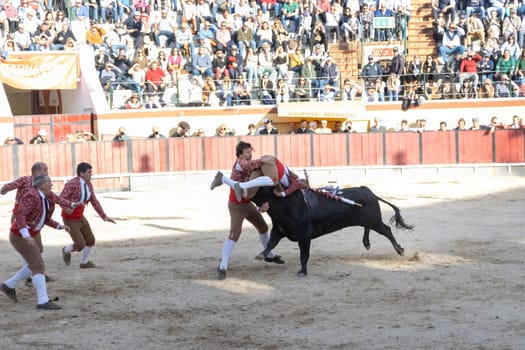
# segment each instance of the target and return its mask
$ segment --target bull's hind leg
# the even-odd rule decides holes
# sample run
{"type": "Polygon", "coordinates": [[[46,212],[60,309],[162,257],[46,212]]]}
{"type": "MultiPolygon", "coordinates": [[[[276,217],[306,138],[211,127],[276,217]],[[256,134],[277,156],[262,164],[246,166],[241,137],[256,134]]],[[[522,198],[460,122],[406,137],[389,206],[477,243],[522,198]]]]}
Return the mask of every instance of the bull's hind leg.
{"type": "Polygon", "coordinates": [[[390,227],[381,222],[378,228],[372,228],[378,233],[383,235],[388,238],[396,251],[399,255],[404,255],[404,250],[398,243],[393,235],[393,234],[390,227]]]}
{"type": "Polygon", "coordinates": [[[368,227],[365,227],[364,230],[363,238],[362,240],[363,244],[367,251],[368,250],[369,250],[371,245],[370,244],[369,236],[370,230],[368,227]]]}

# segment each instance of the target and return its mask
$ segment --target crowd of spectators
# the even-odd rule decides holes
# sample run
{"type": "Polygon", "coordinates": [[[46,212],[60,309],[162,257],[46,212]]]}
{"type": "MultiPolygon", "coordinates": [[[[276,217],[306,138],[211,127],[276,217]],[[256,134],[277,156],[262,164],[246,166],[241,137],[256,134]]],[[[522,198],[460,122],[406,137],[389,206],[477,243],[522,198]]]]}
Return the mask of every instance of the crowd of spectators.
{"type": "Polygon", "coordinates": [[[396,46],[393,59],[386,62],[379,62],[371,55],[364,64],[359,77],[342,77],[336,64],[328,52],[328,44],[334,42],[405,40],[411,13],[410,0],[185,0],[168,2],[163,0],[70,0],[5,0],[0,7],[0,25],[3,51],[76,50],[79,45],[90,45],[94,51],[94,62],[102,87],[115,108],[162,108],[170,104],[219,106],[248,105],[253,103],[274,104],[292,101],[325,101],[363,99],[370,102],[397,101],[408,95],[423,96],[427,99],[462,99],[525,96],[525,52],[523,48],[525,31],[525,3],[512,0],[432,0],[433,33],[439,56],[428,55],[424,60],[415,54],[410,61],[396,46]],[[116,90],[127,90],[123,101],[114,98],[116,90]],[[390,19],[389,25],[376,26],[375,19],[390,19]]]}

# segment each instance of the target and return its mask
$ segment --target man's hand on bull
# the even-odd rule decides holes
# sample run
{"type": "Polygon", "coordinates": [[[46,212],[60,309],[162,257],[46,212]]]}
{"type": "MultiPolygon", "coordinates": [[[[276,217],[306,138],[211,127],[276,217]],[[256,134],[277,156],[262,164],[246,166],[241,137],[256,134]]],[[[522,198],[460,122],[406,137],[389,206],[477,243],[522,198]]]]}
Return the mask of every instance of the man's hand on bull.
{"type": "Polygon", "coordinates": [[[283,191],[281,192],[276,189],[274,189],[273,192],[273,194],[277,197],[283,198],[286,197],[286,193],[283,191]]]}

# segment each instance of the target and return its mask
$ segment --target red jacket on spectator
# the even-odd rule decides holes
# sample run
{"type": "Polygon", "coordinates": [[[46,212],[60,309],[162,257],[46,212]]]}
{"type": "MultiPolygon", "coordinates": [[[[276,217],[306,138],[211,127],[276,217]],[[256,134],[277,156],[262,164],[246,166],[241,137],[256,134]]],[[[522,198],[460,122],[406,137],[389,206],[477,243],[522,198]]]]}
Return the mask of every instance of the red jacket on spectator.
{"type": "Polygon", "coordinates": [[[472,54],[474,55],[468,54],[467,58],[463,59],[460,65],[460,73],[476,73],[477,71],[477,63],[481,61],[482,57],[478,54],[472,54]]]}

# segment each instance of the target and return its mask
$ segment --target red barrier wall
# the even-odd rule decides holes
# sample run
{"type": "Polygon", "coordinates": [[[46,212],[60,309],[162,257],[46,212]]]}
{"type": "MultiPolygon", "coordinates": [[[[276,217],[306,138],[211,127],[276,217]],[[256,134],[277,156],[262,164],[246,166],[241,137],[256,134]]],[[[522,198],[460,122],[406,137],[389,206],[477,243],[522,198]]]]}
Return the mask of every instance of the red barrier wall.
{"type": "MultiPolygon", "coordinates": [[[[259,157],[265,154],[274,154],[292,168],[316,167],[437,164],[480,163],[512,163],[525,162],[525,130],[498,130],[494,135],[481,131],[406,133],[333,134],[329,135],[308,134],[301,135],[253,136],[190,138],[147,139],[124,142],[51,143],[40,145],[25,145],[0,147],[0,181],[9,181],[16,177],[29,174],[33,162],[42,161],[48,163],[51,176],[67,177],[75,175],[76,165],[80,162],[88,162],[93,165],[95,174],[121,174],[178,171],[229,170],[235,159],[235,147],[240,140],[252,143],[255,151],[254,156],[259,157]]],[[[121,181],[117,183],[108,180],[107,186],[122,185],[121,181]]]]}
{"type": "Polygon", "coordinates": [[[74,134],[80,130],[92,132],[91,123],[91,115],[89,114],[71,115],[62,114],[58,115],[41,115],[13,116],[14,135],[19,138],[27,144],[41,129],[46,130],[48,140],[55,142],[67,142],[67,134],[74,134]]]}

